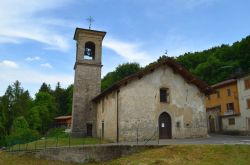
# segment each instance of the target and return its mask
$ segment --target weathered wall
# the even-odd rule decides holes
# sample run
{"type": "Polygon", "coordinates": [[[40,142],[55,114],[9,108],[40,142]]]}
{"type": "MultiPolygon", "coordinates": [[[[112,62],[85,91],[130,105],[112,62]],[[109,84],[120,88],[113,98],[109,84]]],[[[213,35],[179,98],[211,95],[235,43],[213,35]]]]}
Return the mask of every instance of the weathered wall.
{"type": "MultiPolygon", "coordinates": [[[[207,136],[207,127],[205,107],[204,98],[204,94],[200,92],[196,86],[186,83],[184,79],[180,75],[173,73],[172,69],[167,66],[162,66],[154,71],[154,72],[143,77],[139,80],[132,81],[125,86],[121,87],[118,97],[118,109],[119,141],[135,141],[138,135],[139,141],[151,138],[155,133],[157,136],[153,136],[153,139],[158,138],[158,120],[161,113],[166,112],[171,116],[172,121],[172,138],[179,138],[202,137],[207,136]],[[170,103],[160,103],[159,88],[170,88],[170,103]],[[177,122],[179,122],[181,126],[177,127],[177,122]]],[[[104,100],[107,102],[109,109],[105,110],[101,116],[101,103],[99,100],[98,109],[98,114],[97,116],[98,126],[101,126],[101,120],[104,120],[106,127],[106,122],[110,121],[110,125],[116,125],[117,118],[115,117],[117,109],[116,100],[111,97],[112,93],[104,100]],[[112,116],[107,115],[109,110],[112,111],[112,116]]],[[[113,135],[117,132],[113,128],[113,135]]],[[[107,126],[105,130],[109,129],[107,126]]],[[[98,127],[99,130],[102,127],[98,127]]],[[[106,139],[106,133],[104,137],[106,139]]]]}
{"type": "Polygon", "coordinates": [[[116,100],[117,102],[116,95],[116,91],[115,91],[110,94],[109,94],[98,102],[97,105],[97,135],[98,137],[102,137],[102,122],[104,122],[104,137],[106,140],[113,141],[113,142],[116,141],[117,133],[117,107],[116,100]]]}
{"type": "Polygon", "coordinates": [[[204,94],[200,92],[196,86],[186,83],[182,76],[175,74],[171,68],[167,66],[162,66],[154,71],[154,72],[143,77],[138,81],[133,81],[120,89],[119,108],[119,133],[121,141],[130,141],[136,139],[137,129],[138,127],[138,135],[140,140],[150,138],[158,128],[158,119],[161,113],[166,112],[171,116],[172,122],[172,138],[204,137],[207,135],[207,129],[205,108],[204,99],[204,94]],[[170,103],[160,103],[159,88],[170,88],[170,103]],[[177,129],[177,122],[180,122],[180,127],[177,129]]]}
{"type": "Polygon", "coordinates": [[[250,77],[250,75],[243,77],[238,79],[237,81],[238,87],[239,97],[239,101],[241,114],[239,122],[240,124],[240,130],[242,131],[246,131],[250,132],[250,109],[247,108],[247,99],[250,99],[250,89],[245,90],[245,79],[249,79],[250,77]]]}
{"type": "Polygon", "coordinates": [[[241,131],[245,128],[243,127],[242,126],[242,117],[240,116],[233,116],[229,117],[223,117],[222,120],[223,130],[224,132],[229,131],[241,131]],[[235,124],[231,125],[229,123],[229,119],[235,119],[235,124]]]}
{"type": "Polygon", "coordinates": [[[75,74],[74,85],[72,115],[72,135],[86,135],[87,130],[86,129],[86,124],[93,124],[93,135],[96,136],[96,108],[92,104],[92,99],[100,93],[101,81],[101,53],[102,37],[95,33],[87,32],[79,34],[77,42],[76,64],[75,65],[75,74]],[[85,43],[89,41],[95,43],[95,60],[85,60],[83,59],[85,43]]]}
{"type": "Polygon", "coordinates": [[[140,151],[147,149],[158,148],[162,146],[149,146],[151,145],[146,146],[120,145],[103,145],[101,146],[86,146],[82,147],[58,148],[52,148],[44,150],[41,150],[37,152],[33,152],[29,151],[18,152],[19,155],[28,154],[36,157],[37,158],[51,160],[59,160],[64,162],[68,162],[83,163],[95,161],[97,162],[110,160],[124,156],[140,151]]]}

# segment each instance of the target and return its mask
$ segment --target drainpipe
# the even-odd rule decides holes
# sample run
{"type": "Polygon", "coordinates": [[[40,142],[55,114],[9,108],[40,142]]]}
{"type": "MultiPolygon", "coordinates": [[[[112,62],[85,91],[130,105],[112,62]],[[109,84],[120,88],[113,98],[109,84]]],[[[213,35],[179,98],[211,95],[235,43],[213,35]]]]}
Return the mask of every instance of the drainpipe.
{"type": "Polygon", "coordinates": [[[116,95],[116,102],[117,108],[116,106],[117,110],[117,139],[116,140],[118,144],[119,140],[119,94],[120,90],[118,88],[116,95]]]}

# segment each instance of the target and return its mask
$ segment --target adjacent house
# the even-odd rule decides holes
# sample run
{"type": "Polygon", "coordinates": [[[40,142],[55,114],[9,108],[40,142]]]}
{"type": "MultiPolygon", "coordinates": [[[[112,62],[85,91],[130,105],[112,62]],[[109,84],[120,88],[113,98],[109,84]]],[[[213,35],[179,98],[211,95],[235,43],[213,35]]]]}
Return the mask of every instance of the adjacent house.
{"type": "Polygon", "coordinates": [[[216,91],[208,96],[207,95],[206,102],[207,119],[208,125],[208,131],[212,133],[217,132],[229,132],[233,133],[246,134],[250,129],[250,74],[243,74],[236,77],[216,84],[211,87],[216,91]]]}

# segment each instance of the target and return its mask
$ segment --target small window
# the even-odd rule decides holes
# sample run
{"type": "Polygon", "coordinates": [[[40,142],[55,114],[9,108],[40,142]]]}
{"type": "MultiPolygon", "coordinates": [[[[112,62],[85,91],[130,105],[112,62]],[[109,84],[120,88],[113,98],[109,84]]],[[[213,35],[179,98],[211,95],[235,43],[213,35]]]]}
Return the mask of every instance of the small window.
{"type": "Polygon", "coordinates": [[[103,139],[104,137],[104,121],[102,121],[102,132],[101,130],[102,135],[101,135],[103,139]]]}
{"type": "Polygon", "coordinates": [[[169,101],[169,89],[165,88],[161,88],[160,91],[160,102],[163,102],[168,103],[169,101]]]}
{"type": "Polygon", "coordinates": [[[235,125],[235,118],[229,118],[228,120],[228,124],[231,125],[235,125]]]}
{"type": "Polygon", "coordinates": [[[250,89],[250,78],[246,79],[245,80],[245,87],[246,91],[248,89],[250,89]]]}
{"type": "Polygon", "coordinates": [[[231,90],[229,89],[227,89],[227,95],[230,96],[231,96],[231,90]]]}
{"type": "Polygon", "coordinates": [[[218,98],[220,98],[220,91],[216,91],[217,97],[218,98]]]}
{"type": "Polygon", "coordinates": [[[234,103],[228,103],[227,106],[227,111],[229,112],[230,111],[234,111],[234,103]]]}
{"type": "Polygon", "coordinates": [[[247,109],[250,109],[250,98],[248,99],[247,100],[247,109]]]}

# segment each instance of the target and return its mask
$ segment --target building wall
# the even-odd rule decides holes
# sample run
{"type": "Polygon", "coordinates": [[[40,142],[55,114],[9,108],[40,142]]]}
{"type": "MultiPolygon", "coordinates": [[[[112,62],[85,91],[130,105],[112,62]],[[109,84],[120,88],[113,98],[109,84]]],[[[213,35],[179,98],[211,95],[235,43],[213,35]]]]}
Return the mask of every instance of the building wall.
{"type": "Polygon", "coordinates": [[[242,131],[242,121],[241,123],[242,117],[240,116],[229,116],[231,117],[226,117],[222,118],[223,130],[224,132],[229,131],[242,131]],[[234,119],[235,120],[235,124],[230,124],[229,121],[230,119],[234,119]]]}
{"type": "MultiPolygon", "coordinates": [[[[158,138],[158,120],[161,113],[166,112],[171,116],[172,128],[172,138],[204,137],[207,136],[207,129],[204,96],[195,85],[186,83],[182,76],[174,73],[172,69],[167,66],[163,66],[155,70],[152,74],[146,75],[139,80],[133,81],[120,88],[118,99],[118,109],[119,141],[136,141],[137,136],[139,140],[145,140],[152,137],[153,139],[158,138]],[[160,88],[169,88],[170,92],[170,103],[160,103],[159,92],[160,88]]],[[[97,125],[100,126],[101,119],[105,121],[105,125],[116,125],[117,118],[113,118],[116,114],[116,102],[112,97],[108,96],[108,101],[106,102],[110,105],[108,110],[104,110],[105,112],[101,115],[101,104],[99,100],[98,106],[97,125]],[[107,114],[112,113],[112,118],[107,114]]],[[[112,127],[112,135],[116,134],[116,129],[112,127]]],[[[105,139],[109,135],[105,133],[105,139]]]]}
{"type": "Polygon", "coordinates": [[[240,112],[239,106],[238,97],[237,83],[235,81],[235,83],[220,87],[214,89],[220,92],[220,97],[218,98],[216,93],[210,95],[210,100],[207,96],[206,99],[206,108],[212,108],[217,106],[221,106],[221,110],[220,115],[223,116],[224,116],[225,112],[227,112],[227,103],[234,103],[234,109],[236,114],[239,114],[240,112]],[[230,89],[231,91],[231,96],[228,96],[227,91],[227,89],[230,89]]]}
{"type": "Polygon", "coordinates": [[[250,79],[250,75],[243,77],[238,79],[237,81],[238,85],[239,97],[239,101],[241,112],[241,116],[239,121],[240,125],[240,130],[243,131],[250,131],[250,122],[249,124],[250,116],[250,109],[247,108],[247,99],[250,99],[250,89],[246,89],[245,86],[245,79],[250,79]]]}
{"type": "Polygon", "coordinates": [[[116,104],[117,98],[116,100],[117,96],[116,91],[113,92],[97,102],[97,136],[101,138],[102,138],[102,122],[104,122],[104,138],[107,140],[114,142],[118,139],[116,139],[117,135],[117,102],[116,104]]]}

